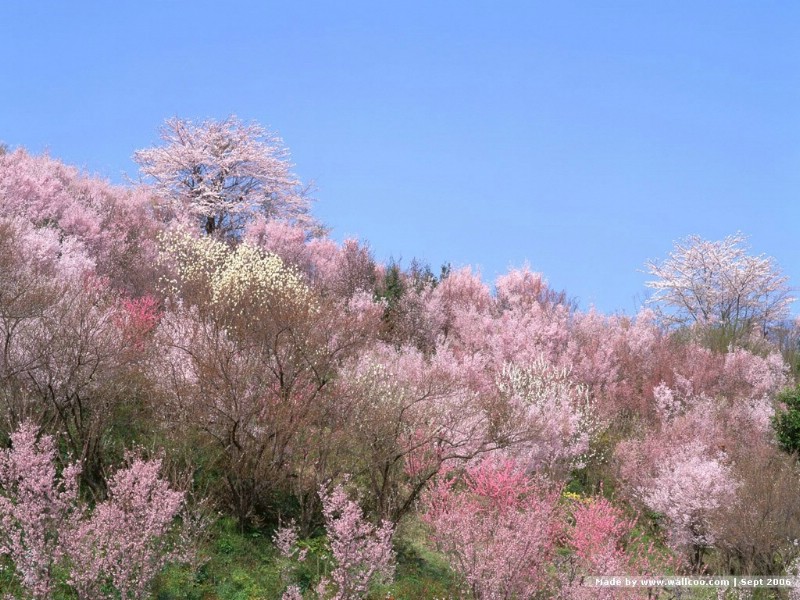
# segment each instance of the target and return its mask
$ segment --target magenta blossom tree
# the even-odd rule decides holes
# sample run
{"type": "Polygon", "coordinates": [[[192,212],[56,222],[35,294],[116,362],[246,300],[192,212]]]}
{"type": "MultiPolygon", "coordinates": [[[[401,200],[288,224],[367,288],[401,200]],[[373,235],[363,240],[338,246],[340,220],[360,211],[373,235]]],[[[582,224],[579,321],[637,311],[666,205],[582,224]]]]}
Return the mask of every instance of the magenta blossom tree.
{"type": "Polygon", "coordinates": [[[565,578],[562,584],[561,596],[570,600],[597,599],[608,600],[642,598],[649,598],[651,590],[643,589],[604,589],[586,586],[585,577],[595,575],[646,575],[656,570],[652,560],[655,556],[653,544],[646,546],[633,535],[637,519],[626,517],[622,510],[603,497],[595,498],[582,498],[576,501],[571,511],[573,524],[567,528],[566,547],[572,552],[561,573],[565,578]],[[631,548],[637,540],[641,546],[631,548]]]}
{"type": "Polygon", "coordinates": [[[433,539],[440,550],[447,556],[451,566],[463,580],[468,593],[477,600],[523,598],[534,598],[552,592],[554,583],[547,569],[553,558],[560,529],[558,503],[559,492],[533,480],[513,461],[496,458],[486,458],[480,463],[468,469],[463,477],[439,480],[425,497],[426,511],[422,519],[430,526],[433,539]]]}

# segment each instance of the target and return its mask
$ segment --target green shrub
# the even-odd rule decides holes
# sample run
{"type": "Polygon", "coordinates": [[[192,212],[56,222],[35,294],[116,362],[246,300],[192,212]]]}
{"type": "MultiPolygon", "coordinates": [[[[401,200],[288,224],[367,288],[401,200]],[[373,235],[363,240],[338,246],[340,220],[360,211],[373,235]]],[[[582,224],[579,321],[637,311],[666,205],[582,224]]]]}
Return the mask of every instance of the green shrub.
{"type": "Polygon", "coordinates": [[[778,410],[773,418],[773,426],[775,430],[778,443],[783,450],[789,453],[795,453],[800,451],[800,385],[794,388],[789,388],[785,390],[779,395],[778,400],[785,405],[785,410],[778,410]]]}

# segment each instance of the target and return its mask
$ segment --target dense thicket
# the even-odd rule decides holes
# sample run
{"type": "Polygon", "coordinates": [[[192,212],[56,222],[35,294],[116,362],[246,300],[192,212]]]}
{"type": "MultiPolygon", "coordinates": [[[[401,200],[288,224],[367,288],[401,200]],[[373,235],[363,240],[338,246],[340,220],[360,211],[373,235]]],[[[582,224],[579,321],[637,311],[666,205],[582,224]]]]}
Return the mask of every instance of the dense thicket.
{"type": "Polygon", "coordinates": [[[444,269],[437,278],[428,267],[379,264],[358,240],[336,244],[308,214],[308,201],[277,137],[232,118],[222,123],[167,122],[161,147],[137,152],[146,182],[118,187],[47,157],[16,150],[0,155],[0,432],[6,448],[0,455],[0,585],[19,598],[147,598],[163,565],[182,561],[199,574],[204,540],[221,514],[235,518],[242,530],[274,534],[283,597],[361,598],[391,580],[404,523],[422,526],[427,545],[447,562],[458,594],[479,599],[552,597],[577,598],[646,596],[649,590],[586,588],[586,575],[689,573],[776,574],[790,572],[800,553],[795,392],[778,395],[794,378],[780,351],[796,356],[797,325],[776,324],[785,315],[789,290],[772,260],[746,257],[739,236],[716,244],[688,238],[665,263],[649,263],[663,311],[644,309],[634,317],[583,312],[529,268],[511,270],[490,287],[470,268],[444,269]],[[672,277],[681,260],[701,265],[702,279],[672,277]],[[307,568],[312,555],[328,557],[328,567],[307,568]]]}

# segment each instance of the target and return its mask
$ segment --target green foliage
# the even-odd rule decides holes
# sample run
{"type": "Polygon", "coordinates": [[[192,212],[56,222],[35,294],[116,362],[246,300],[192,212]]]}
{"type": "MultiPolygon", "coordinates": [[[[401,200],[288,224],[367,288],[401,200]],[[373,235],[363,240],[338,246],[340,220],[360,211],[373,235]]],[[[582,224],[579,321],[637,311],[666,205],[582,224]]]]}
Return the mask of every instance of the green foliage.
{"type": "Polygon", "coordinates": [[[275,551],[267,535],[258,530],[242,531],[233,518],[222,518],[213,526],[209,540],[199,552],[205,560],[200,566],[194,568],[181,566],[167,568],[159,580],[154,597],[160,600],[204,600],[208,599],[231,600],[252,600],[264,598],[279,598],[281,594],[281,579],[275,551]]]}
{"type": "Polygon", "coordinates": [[[401,270],[398,263],[393,262],[387,267],[383,281],[376,292],[376,299],[381,300],[385,300],[387,304],[387,310],[393,309],[397,304],[404,294],[405,288],[401,270]]]}
{"type": "Polygon", "coordinates": [[[385,307],[382,319],[383,338],[392,339],[398,327],[398,323],[401,317],[400,301],[406,291],[406,286],[403,275],[398,263],[392,261],[387,267],[383,280],[375,291],[375,300],[385,302],[385,307]]]}
{"type": "Polygon", "coordinates": [[[14,566],[13,564],[8,556],[0,556],[0,590],[13,595],[16,597],[16,594],[21,594],[22,591],[17,582],[14,566]]]}
{"type": "Polygon", "coordinates": [[[787,321],[776,327],[770,333],[770,338],[778,347],[783,357],[784,361],[790,368],[790,377],[795,381],[800,381],[800,321],[787,321]]]}
{"type": "Polygon", "coordinates": [[[785,405],[785,410],[778,410],[773,418],[773,425],[779,446],[785,451],[789,453],[795,453],[800,451],[800,385],[794,388],[789,388],[785,390],[779,395],[778,400],[785,405]]]}
{"type": "Polygon", "coordinates": [[[440,274],[438,279],[438,283],[440,283],[450,276],[452,272],[452,266],[450,262],[446,262],[441,265],[440,270],[440,274]]]}
{"type": "Polygon", "coordinates": [[[461,589],[455,575],[449,567],[446,559],[430,547],[424,526],[414,518],[402,522],[395,537],[395,548],[397,556],[397,566],[395,582],[384,589],[385,593],[380,596],[408,600],[422,600],[432,598],[455,598],[461,596],[461,589]]]}
{"type": "Polygon", "coordinates": [[[590,446],[582,467],[572,471],[564,489],[565,492],[586,496],[592,496],[600,494],[609,499],[613,498],[616,492],[616,482],[610,460],[618,440],[608,428],[598,432],[590,442],[590,446]]]}
{"type": "MultiPolygon", "coordinates": [[[[327,540],[323,535],[297,541],[299,547],[307,552],[305,560],[301,563],[284,559],[273,545],[269,533],[261,530],[241,530],[235,519],[223,517],[213,527],[200,552],[204,560],[200,566],[171,566],[164,571],[158,581],[153,598],[159,600],[255,600],[280,598],[287,584],[296,584],[303,590],[313,590],[322,576],[328,574],[332,565],[327,540]],[[291,583],[285,578],[291,568],[291,583]]],[[[378,586],[367,597],[374,600],[389,598],[412,600],[459,597],[459,586],[445,559],[429,546],[424,527],[414,519],[410,519],[401,525],[396,538],[397,570],[395,582],[390,585],[378,586]]],[[[0,570],[0,590],[4,582],[4,572],[0,570]]]]}
{"type": "Polygon", "coordinates": [[[134,388],[124,402],[120,402],[110,407],[109,424],[104,431],[101,439],[104,467],[122,464],[127,450],[137,447],[161,447],[151,443],[158,440],[155,428],[152,424],[155,420],[152,413],[152,407],[144,395],[144,385],[134,388]]]}

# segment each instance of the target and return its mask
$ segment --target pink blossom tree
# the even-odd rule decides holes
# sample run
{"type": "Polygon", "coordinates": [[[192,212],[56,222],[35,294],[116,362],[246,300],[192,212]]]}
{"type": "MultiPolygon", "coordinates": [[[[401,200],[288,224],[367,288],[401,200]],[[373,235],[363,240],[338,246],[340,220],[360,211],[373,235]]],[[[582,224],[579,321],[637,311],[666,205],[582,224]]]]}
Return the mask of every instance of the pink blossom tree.
{"type": "Polygon", "coordinates": [[[148,461],[132,457],[129,466],[117,471],[109,481],[108,499],[96,506],[90,514],[73,519],[72,528],[62,540],[72,563],[70,582],[81,598],[91,599],[116,596],[115,592],[105,592],[110,584],[122,600],[140,600],[149,597],[149,588],[154,578],[167,563],[188,558],[188,548],[180,546],[187,541],[177,537],[172,524],[184,505],[185,493],[170,488],[169,483],[158,476],[162,464],[159,459],[148,461]]]}
{"type": "Polygon", "coordinates": [[[654,510],[665,515],[670,520],[670,542],[677,547],[689,547],[692,551],[694,564],[699,567],[703,549],[713,546],[716,536],[709,522],[713,512],[735,497],[737,484],[729,468],[718,457],[703,455],[703,451],[691,445],[672,454],[658,470],[658,474],[649,487],[640,490],[644,502],[654,510]]]}
{"type": "Polygon", "coordinates": [[[540,358],[551,364],[561,366],[558,359],[566,351],[570,334],[569,323],[571,307],[563,295],[554,292],[548,286],[542,275],[525,268],[512,270],[496,280],[496,315],[492,335],[487,340],[497,367],[509,362],[518,364],[533,363],[540,358]]]}
{"type": "Polygon", "coordinates": [[[74,455],[82,461],[82,477],[100,500],[104,493],[103,462],[103,441],[121,405],[135,396],[140,380],[133,376],[142,355],[120,331],[122,321],[131,322],[118,291],[112,288],[108,279],[97,275],[84,249],[60,238],[53,228],[36,228],[23,218],[0,221],[0,329],[2,352],[0,359],[0,412],[10,430],[28,418],[64,432],[66,443],[74,455]]]}
{"type": "Polygon", "coordinates": [[[56,451],[53,437],[39,434],[38,428],[28,421],[11,435],[12,448],[0,451],[0,555],[8,555],[14,565],[20,586],[31,598],[52,598],[57,570],[67,572],[66,584],[72,587],[80,599],[91,600],[106,597],[126,600],[146,598],[153,579],[168,561],[188,559],[190,540],[174,528],[174,521],[184,504],[185,492],[173,490],[158,474],[162,462],[132,459],[128,467],[118,470],[109,480],[109,497],[90,511],[78,496],[77,477],[81,467],[76,463],[67,465],[59,475],[56,468],[56,451]]]}
{"type": "MultiPolygon", "coordinates": [[[[338,600],[354,600],[366,597],[372,583],[390,583],[394,577],[395,557],[392,547],[394,526],[386,520],[377,527],[365,518],[358,503],[349,498],[342,483],[329,491],[326,486],[320,486],[319,492],[330,554],[334,562],[332,571],[321,578],[314,592],[317,597],[338,600]]],[[[282,577],[286,586],[283,596],[283,600],[292,600],[302,598],[300,587],[293,582],[293,570],[306,560],[308,548],[299,548],[297,527],[293,521],[289,525],[280,527],[273,536],[274,543],[286,563],[282,570],[282,577]]]]}
{"type": "Polygon", "coordinates": [[[355,600],[365,597],[370,585],[375,581],[388,582],[394,578],[395,558],[392,548],[393,525],[387,521],[383,521],[379,527],[366,521],[358,504],[349,498],[343,487],[339,485],[329,492],[322,486],[319,493],[322,503],[326,529],[332,556],[337,564],[329,576],[322,579],[317,589],[320,597],[336,600],[355,600]]]}
{"type": "Polygon", "coordinates": [[[14,565],[22,587],[35,599],[50,598],[55,585],[54,570],[65,558],[63,533],[68,530],[77,503],[79,466],[73,464],[67,467],[59,478],[56,471],[56,453],[54,439],[48,436],[38,437],[38,427],[28,421],[11,435],[12,448],[0,451],[0,554],[9,556],[14,565]]]}
{"type": "Polygon", "coordinates": [[[92,270],[99,275],[109,278],[113,286],[137,295],[144,293],[154,278],[153,265],[156,251],[155,234],[160,227],[154,216],[149,193],[142,186],[128,187],[115,186],[100,178],[87,175],[48,156],[34,156],[21,149],[0,156],[0,213],[5,218],[19,219],[27,222],[36,230],[52,233],[62,246],[80,250],[85,255],[92,270]]]}
{"type": "Polygon", "coordinates": [[[343,365],[333,395],[345,416],[349,471],[368,482],[369,497],[379,516],[396,522],[414,507],[415,502],[432,477],[448,464],[461,464],[467,459],[498,447],[487,433],[490,425],[479,398],[466,385],[458,361],[444,347],[429,358],[415,348],[406,346],[396,349],[384,344],[376,344],[343,365]]]}
{"type": "Polygon", "coordinates": [[[492,321],[494,309],[494,300],[488,287],[481,279],[479,274],[468,268],[452,271],[431,293],[425,307],[426,319],[435,330],[435,334],[461,362],[471,359],[483,361],[484,357],[479,355],[484,347],[488,335],[492,330],[492,321]]]}
{"type": "Polygon", "coordinates": [[[199,124],[177,118],[167,120],[161,131],[163,146],[136,151],[134,158],[144,175],[152,179],[174,213],[199,222],[206,233],[227,236],[239,236],[247,222],[257,214],[308,224],[312,221],[308,217],[309,200],[291,171],[288,154],[279,137],[257,125],[241,123],[234,115],[222,121],[209,120],[199,124]]]}
{"type": "Polygon", "coordinates": [[[647,440],[627,440],[617,447],[617,456],[622,487],[632,499],[640,502],[663,517],[668,541],[671,547],[684,555],[692,568],[701,569],[704,552],[715,545],[718,528],[713,517],[724,506],[735,501],[739,485],[725,450],[724,432],[719,424],[714,422],[706,402],[682,416],[678,417],[665,429],[657,433],[651,432],[647,440]],[[701,417],[710,429],[701,437],[696,435],[701,417]]]}
{"type": "Polygon", "coordinates": [[[569,532],[568,542],[578,560],[588,573],[599,573],[630,574],[629,558],[623,545],[635,524],[635,520],[625,518],[621,511],[604,498],[599,498],[578,502],[572,511],[574,523],[569,532]]]}

